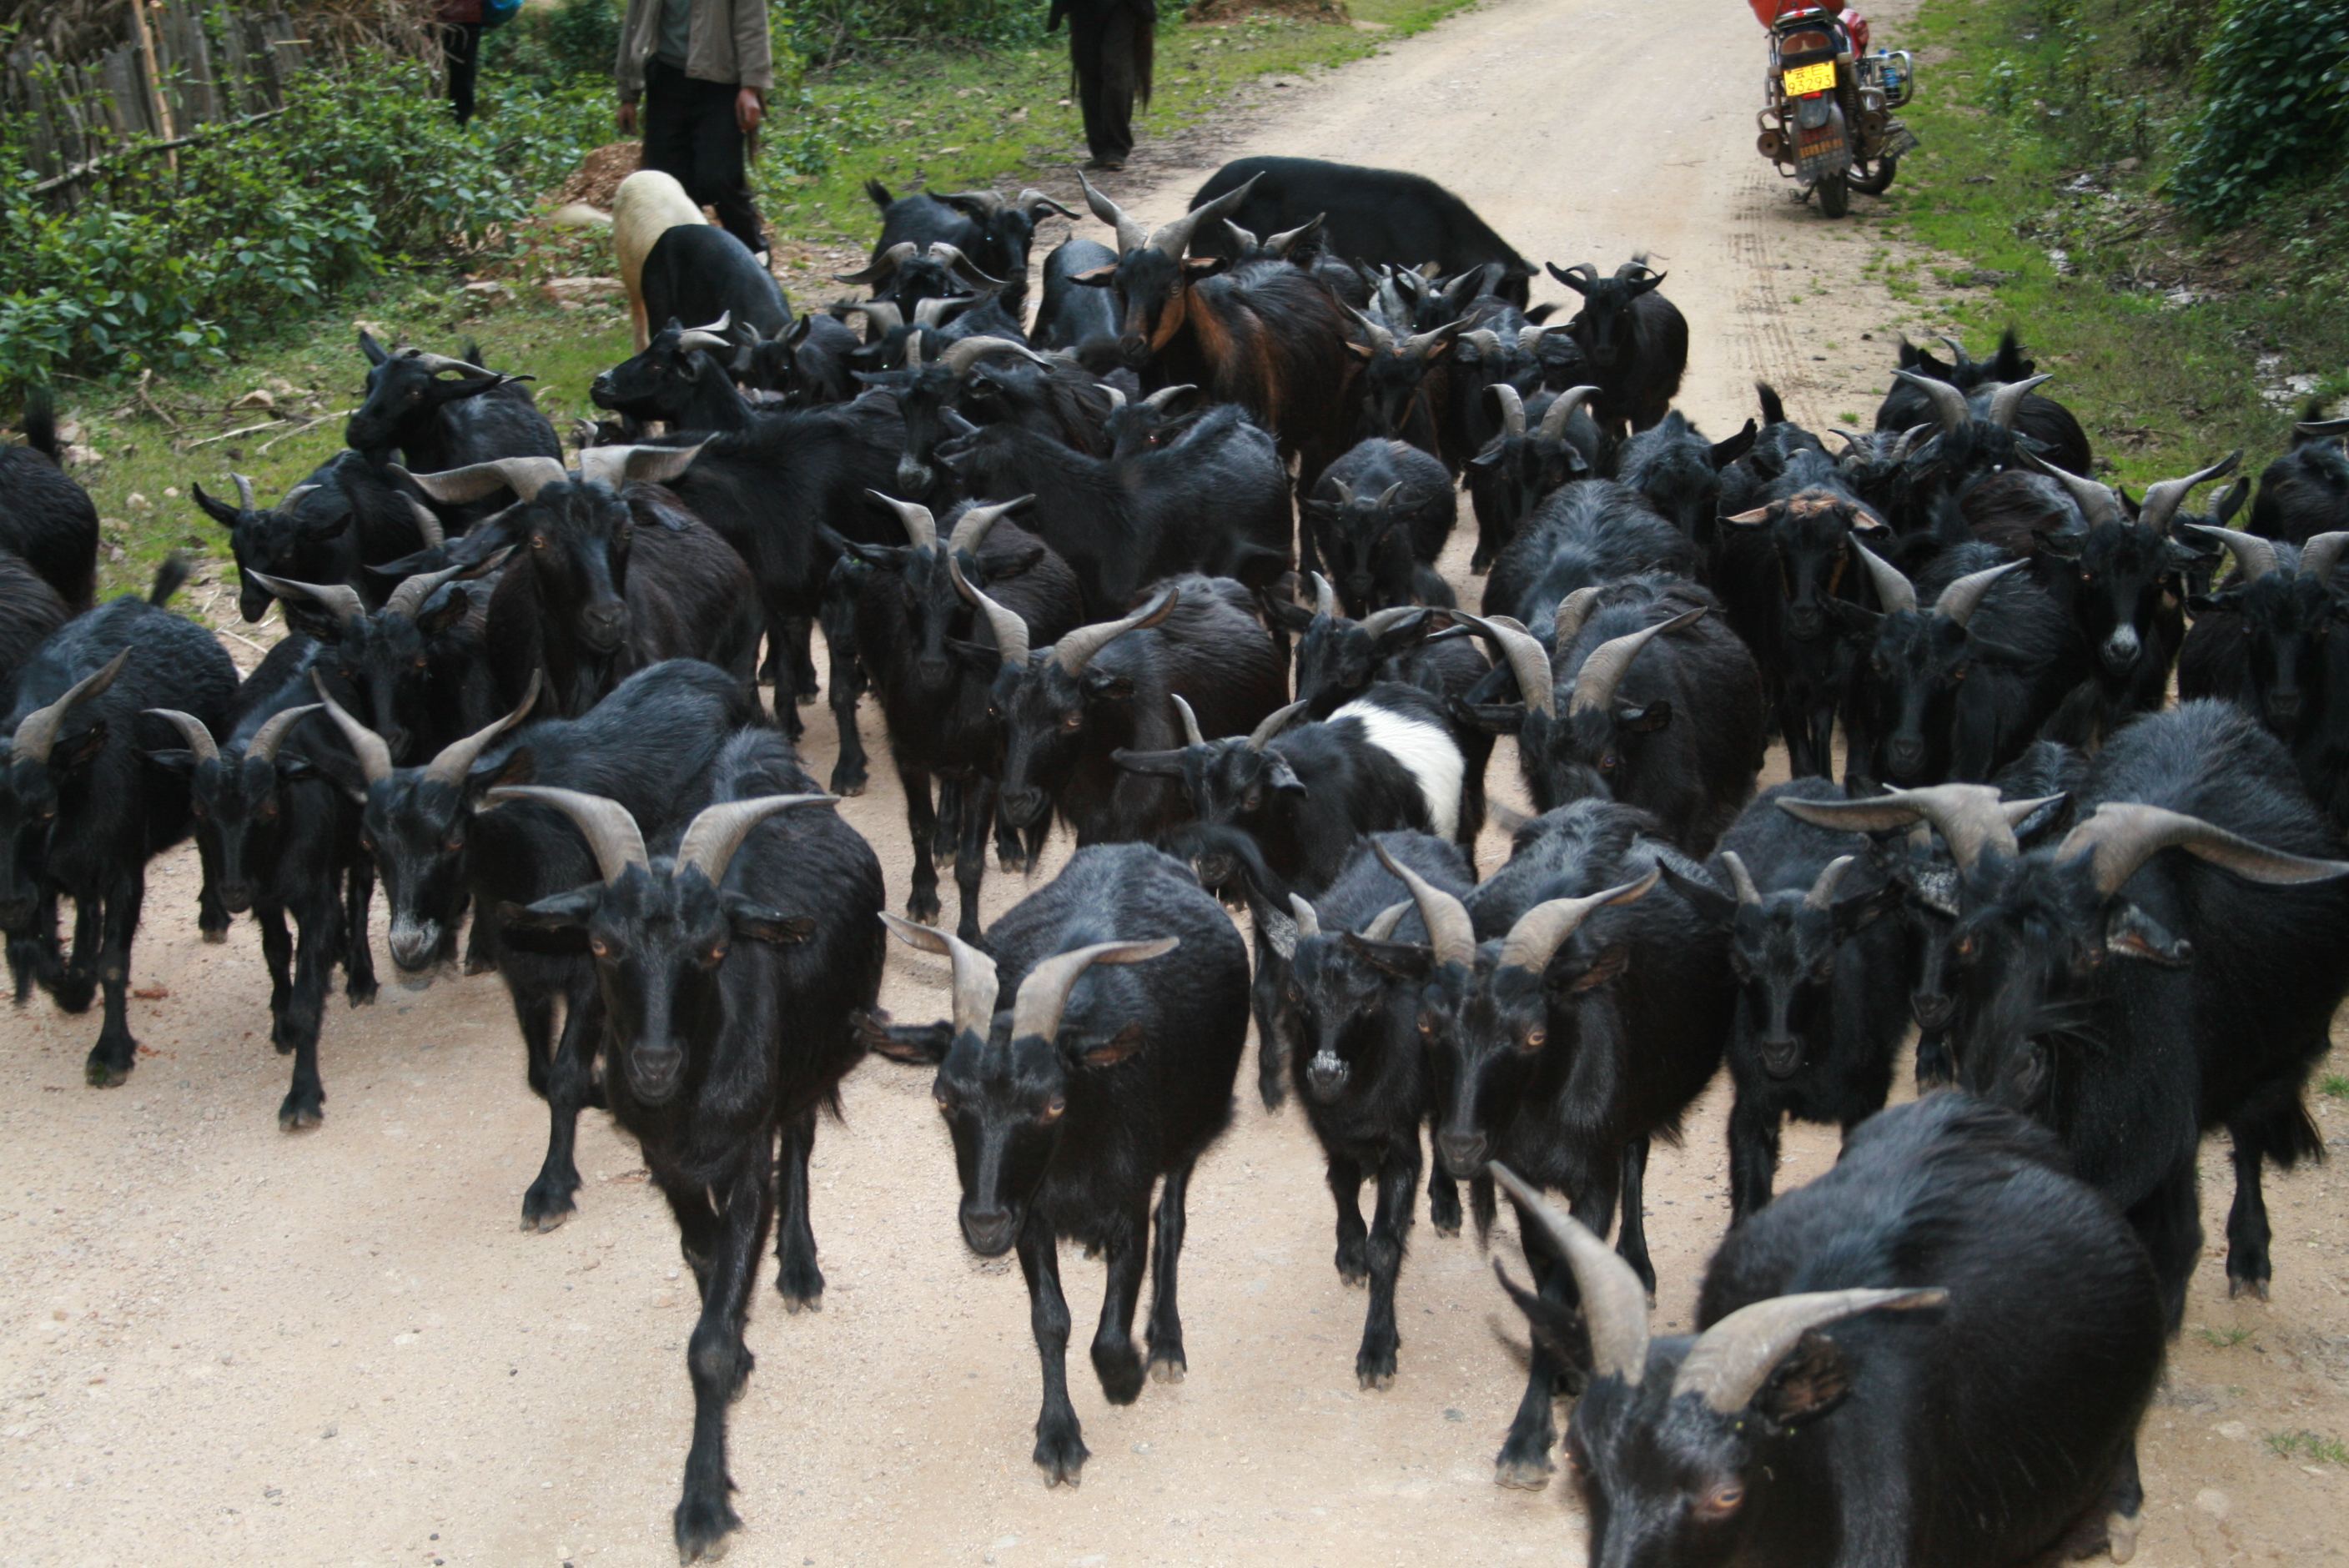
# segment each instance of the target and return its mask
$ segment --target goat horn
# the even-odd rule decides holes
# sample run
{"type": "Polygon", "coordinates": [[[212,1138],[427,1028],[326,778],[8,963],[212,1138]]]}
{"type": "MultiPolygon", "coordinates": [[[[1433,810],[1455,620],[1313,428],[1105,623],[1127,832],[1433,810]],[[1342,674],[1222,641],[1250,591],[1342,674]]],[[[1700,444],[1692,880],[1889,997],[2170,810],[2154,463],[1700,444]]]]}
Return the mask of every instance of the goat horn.
{"type": "Polygon", "coordinates": [[[1547,440],[1563,440],[1570,420],[1600,389],[1594,386],[1578,386],[1557,394],[1545,411],[1539,428],[1539,434],[1547,440]]]}
{"type": "Polygon", "coordinates": [[[1252,232],[1227,219],[1224,224],[1232,236],[1237,246],[1243,253],[1256,250],[1260,242],[1258,237],[1252,232]]]}
{"type": "Polygon", "coordinates": [[[1314,592],[1316,614],[1334,620],[1340,618],[1340,607],[1332,586],[1325,576],[1318,571],[1309,574],[1314,592]]]}
{"type": "Polygon", "coordinates": [[[865,493],[869,498],[890,508],[900,520],[913,546],[924,550],[934,548],[937,542],[934,517],[929,509],[922,505],[891,497],[878,490],[868,489],[865,493]]]}
{"type": "Polygon", "coordinates": [[[1576,713],[1602,709],[1610,705],[1630,665],[1641,650],[1659,636],[1690,625],[1706,614],[1707,606],[1701,606],[1600,645],[1586,658],[1578,676],[1568,711],[1576,713]]]}
{"type": "Polygon", "coordinates": [[[568,478],[563,463],[553,458],[533,456],[503,458],[432,474],[415,475],[398,464],[387,465],[392,477],[410,481],[429,498],[445,504],[462,504],[509,488],[523,500],[533,500],[543,487],[568,478]]]}
{"type": "Polygon", "coordinates": [[[1914,585],[1907,576],[1867,547],[1854,535],[1848,541],[1861,557],[1885,612],[1889,614],[1918,609],[1918,600],[1914,585]]]}
{"type": "Polygon", "coordinates": [[[579,473],[582,480],[605,484],[616,490],[629,482],[667,484],[687,472],[709,438],[687,447],[640,445],[596,447],[579,452],[579,473]]]}
{"type": "Polygon", "coordinates": [[[1396,347],[1395,335],[1389,327],[1365,312],[1348,304],[1346,309],[1355,321],[1370,334],[1372,346],[1382,352],[1393,351],[1396,347]]]}
{"type": "Polygon", "coordinates": [[[370,784],[390,778],[395,769],[388,744],[381,738],[343,708],[328,692],[318,671],[311,671],[312,685],[361,769],[363,779],[370,784]]]}
{"type": "Polygon", "coordinates": [[[1342,507],[1350,507],[1355,498],[1355,494],[1351,488],[1345,480],[1332,477],[1328,481],[1334,489],[1339,505],[1342,507]]]}
{"type": "Polygon", "coordinates": [[[1320,935],[1321,930],[1317,912],[1312,904],[1301,895],[1292,892],[1288,900],[1297,929],[1297,935],[1299,940],[1320,935]]]}
{"type": "Polygon", "coordinates": [[[1553,614],[1553,648],[1562,656],[1571,645],[1603,592],[1601,585],[1588,585],[1576,590],[1560,600],[1553,614]]]}
{"type": "Polygon", "coordinates": [[[1637,1387],[1644,1373],[1650,1338],[1647,1289],[1632,1268],[1586,1227],[1556,1209],[1537,1191],[1496,1161],[1486,1165],[1486,1171],[1515,1199],[1524,1217],[1537,1226],[1568,1264],[1581,1298],[1581,1307],[1591,1346],[1594,1377],[1619,1377],[1629,1387],[1637,1387]]]}
{"type": "Polygon", "coordinates": [[[977,553],[993,527],[1005,517],[1029,504],[1033,496],[1022,496],[1005,502],[968,508],[954,524],[949,535],[948,547],[950,551],[977,553]]]}
{"type": "Polygon", "coordinates": [[[823,792],[771,795],[714,804],[700,810],[687,827],[676,853],[675,863],[679,868],[691,865],[714,887],[721,884],[731,861],[751,830],[768,818],[797,806],[835,804],[837,798],[823,792]]]}
{"type": "Polygon", "coordinates": [[[2224,546],[2234,558],[2238,574],[2246,583],[2255,582],[2279,568],[2280,559],[2272,542],[2262,537],[2230,528],[2189,522],[2183,526],[2224,546]]]}
{"type": "Polygon", "coordinates": [[[1127,406],[1127,399],[1122,388],[1113,384],[1106,383],[1100,383],[1101,391],[1110,399],[1110,412],[1114,413],[1123,409],[1127,406]]]}
{"type": "Polygon", "coordinates": [[[241,510],[250,511],[257,510],[253,481],[249,476],[232,471],[229,476],[237,493],[241,510]]]}
{"type": "Polygon", "coordinates": [[[900,242],[890,246],[879,255],[873,258],[864,269],[848,274],[834,274],[835,281],[854,285],[885,283],[900,266],[918,253],[916,246],[910,242],[900,242]]]}
{"type": "Polygon", "coordinates": [[[1310,705],[1306,701],[1299,699],[1274,711],[1258,723],[1247,738],[1245,745],[1249,751],[1261,752],[1300,714],[1310,705]]]}
{"type": "Polygon", "coordinates": [[[1954,432],[1963,430],[1971,421],[1971,413],[1965,394],[1950,383],[1903,370],[1894,370],[1896,378],[1921,391],[1929,399],[1938,425],[1945,431],[1954,432]]]}
{"type": "Polygon", "coordinates": [[[1494,382],[1486,388],[1499,402],[1505,436],[1522,438],[1526,433],[1526,417],[1523,398],[1516,387],[1506,382],[1494,382]]]}
{"type": "Polygon", "coordinates": [[[1050,365],[1050,361],[1026,346],[1003,337],[984,335],[961,339],[948,346],[939,357],[938,363],[957,377],[965,377],[973,366],[983,359],[998,356],[1021,357],[1038,365],[1050,365]]]}
{"type": "Polygon", "coordinates": [[[1202,731],[1193,709],[1185,698],[1179,694],[1170,694],[1184,731],[1186,747],[1205,747],[1209,743],[1202,731]]]}
{"type": "Polygon", "coordinates": [[[516,707],[486,727],[443,748],[423,769],[423,778],[429,781],[460,786],[482,751],[502,735],[524,719],[537,700],[544,676],[542,669],[533,669],[528,687],[516,707]]]}
{"type": "Polygon", "coordinates": [[[2345,548],[2349,548],[2349,531],[2334,531],[2313,536],[2302,544],[2300,568],[2302,573],[2329,586],[2345,548]]]}
{"type": "Polygon", "coordinates": [[[1198,226],[1204,222],[1222,220],[1243,202],[1261,177],[1260,173],[1241,185],[1156,230],[1146,242],[1148,247],[1157,249],[1173,260],[1182,260],[1198,226]]]}
{"type": "Polygon", "coordinates": [[[306,495],[323,488],[316,484],[306,483],[294,487],[288,490],[279,502],[279,510],[290,511],[306,495]]]}
{"type": "Polygon", "coordinates": [[[1401,353],[1424,358],[1438,343],[1456,336],[1467,324],[1468,317],[1462,317],[1433,329],[1413,335],[1405,339],[1401,346],[1401,353]]]}
{"type": "Polygon", "coordinates": [[[266,720],[254,733],[245,748],[246,759],[273,764],[285,738],[295,725],[305,717],[320,710],[319,704],[308,704],[281,710],[266,720]]]}
{"type": "Polygon", "coordinates": [[[1516,968],[1538,975],[1544,971],[1559,948],[1593,913],[1603,907],[1635,903],[1652,890],[1661,878],[1661,870],[1652,866],[1642,878],[1593,894],[1549,900],[1526,911],[1513,924],[1501,944],[1497,962],[1500,966],[1516,968]]]}
{"type": "Polygon", "coordinates": [[[1935,335],[1953,355],[1953,366],[1961,367],[1971,365],[1972,361],[1962,342],[1957,338],[1947,335],[1935,335]]]}
{"type": "Polygon", "coordinates": [[[2017,560],[1964,575],[1949,583],[1937,598],[1932,614],[1962,627],[1968,624],[1990,590],[1999,579],[2026,565],[2025,562],[2017,560]]]}
{"type": "Polygon", "coordinates": [[[1847,855],[1836,858],[1822,869],[1804,900],[1805,908],[1824,913],[1832,909],[1839,886],[1856,861],[1857,857],[1847,855]]]}
{"type": "Polygon", "coordinates": [[[730,308],[713,322],[702,326],[682,329],[678,346],[685,351],[700,348],[725,350],[735,346],[725,335],[732,328],[730,308]]]}
{"type": "Polygon", "coordinates": [[[631,868],[648,869],[650,861],[639,825],[625,806],[606,797],[564,789],[536,786],[510,786],[491,789],[486,797],[491,802],[533,801],[557,810],[571,820],[585,841],[605,883],[617,882],[631,868]]]}
{"type": "Polygon", "coordinates": [[[405,497],[419,535],[428,548],[440,548],[446,544],[445,531],[437,514],[413,496],[405,497]]]}
{"type": "Polygon", "coordinates": [[[2058,482],[2068,492],[2091,525],[2126,521],[2126,515],[2115,492],[2100,482],[2072,474],[2054,465],[2026,447],[2022,453],[2024,466],[2058,482]]]}
{"type": "Polygon", "coordinates": [[[1449,612],[1451,618],[1479,632],[1508,665],[1517,683],[1526,707],[1554,719],[1557,714],[1555,686],[1549,658],[1536,637],[1514,622],[1502,617],[1485,618],[1455,610],[1449,612]]]}
{"type": "Polygon", "coordinates": [[[1184,383],[1168,386],[1150,394],[1142,400],[1142,406],[1162,414],[1174,398],[1197,392],[1198,388],[1195,384],[1184,383]]]}
{"type": "Polygon", "coordinates": [[[2349,418],[2295,422],[2294,438],[2309,440],[2322,440],[2349,436],[2349,418]]]}
{"type": "Polygon", "coordinates": [[[1497,332],[1488,328],[1475,328],[1462,334],[1463,340],[1475,347],[1481,356],[1498,357],[1505,353],[1503,343],[1497,332]]]}
{"type": "Polygon", "coordinates": [[[1961,871],[1971,871],[1987,850],[2011,859],[2019,852],[2013,824],[2062,797],[2054,796],[2026,801],[2004,801],[1994,788],[1984,784],[1951,783],[1844,801],[1780,799],[1775,804],[1795,819],[1829,830],[1871,833],[1899,830],[1922,821],[1930,823],[1948,844],[1961,871]]]}
{"type": "Polygon", "coordinates": [[[497,376],[501,374],[467,361],[426,352],[417,348],[408,348],[401,354],[402,357],[426,368],[434,375],[454,372],[481,376],[497,376]]]}
{"type": "Polygon", "coordinates": [[[1036,222],[1038,211],[1047,210],[1063,218],[1074,219],[1076,214],[1061,202],[1039,190],[1029,188],[1021,190],[1017,204],[1030,219],[1031,224],[1036,222]]]}
{"type": "Polygon", "coordinates": [[[443,585],[457,579],[484,575],[499,567],[512,552],[512,545],[500,549],[476,564],[459,563],[437,572],[410,575],[396,586],[385,601],[384,611],[413,620],[430,598],[443,585]]]}
{"type": "Polygon", "coordinates": [[[1414,908],[1413,900],[1406,899],[1387,907],[1371,919],[1360,934],[1366,940],[1377,942],[1392,941],[1402,919],[1414,908]]]}
{"type": "Polygon", "coordinates": [[[937,199],[949,203],[969,203],[979,208],[986,216],[992,217],[1003,211],[1008,204],[1004,197],[993,189],[979,189],[950,193],[937,199]]]}
{"type": "Polygon", "coordinates": [[[1056,1039],[1070,993],[1084,972],[1097,963],[1122,965],[1150,961],[1177,948],[1180,938],[1166,936],[1148,940],[1103,942],[1053,955],[1038,962],[1022,981],[1013,1000],[1011,1038],[1038,1037],[1049,1042],[1056,1039]]]}
{"type": "Polygon", "coordinates": [[[217,760],[219,754],[218,746],[209,728],[200,719],[183,711],[160,707],[142,710],[145,714],[165,720],[179,731],[188,749],[197,761],[217,760]]]}
{"type": "Polygon", "coordinates": [[[893,302],[859,302],[834,307],[840,312],[864,315],[870,327],[877,328],[877,335],[884,338],[905,325],[903,315],[893,302]]]}
{"type": "Polygon", "coordinates": [[[1726,1315],[1701,1336],[1676,1372],[1671,1391],[1673,1398],[1694,1393],[1717,1414],[1733,1415],[1744,1408],[1782,1360],[1807,1332],[1858,1314],[1881,1309],[1901,1310],[1945,1305],[1949,1297],[1945,1289],[1857,1289],[1785,1295],[1754,1303],[1726,1315]]]}
{"type": "MultiPolygon", "coordinates": [[[[1358,623],[1363,633],[1374,637],[1413,618],[1434,613],[1437,607],[1423,605],[1408,604],[1386,607],[1373,612],[1358,623]]],[[[1445,609],[1444,614],[1457,614],[1445,609]]]]}
{"type": "Polygon", "coordinates": [[[1143,249],[1151,242],[1150,233],[1141,222],[1126,214],[1114,201],[1093,187],[1081,170],[1078,176],[1088,206],[1096,219],[1112,226],[1116,232],[1119,251],[1123,253],[1143,249]]]}
{"type": "Polygon", "coordinates": [[[951,270],[984,287],[999,289],[1007,285],[1005,281],[980,271],[957,246],[946,242],[932,242],[927,248],[927,255],[936,258],[942,257],[951,270]]]}
{"type": "Polygon", "coordinates": [[[338,625],[348,625],[365,618],[366,605],[357,592],[346,583],[316,584],[278,578],[246,567],[243,573],[280,600],[305,600],[332,614],[338,625]]]}
{"type": "Polygon", "coordinates": [[[1024,618],[970,584],[961,572],[957,555],[950,551],[947,556],[947,569],[953,583],[965,599],[978,608],[989,625],[1003,664],[1015,666],[1025,666],[1030,653],[1030,634],[1024,618]]]}
{"type": "Polygon", "coordinates": [[[2277,884],[2308,883],[2349,875],[2349,861],[2312,858],[2272,850],[2192,816],[2141,803],[2106,802],[2066,834],[2056,854],[2064,861],[2092,855],[2095,887],[2106,898],[2116,893],[2144,863],[2163,848],[2180,848],[2249,880],[2277,884]]]}
{"type": "Polygon", "coordinates": [[[1729,876],[1736,901],[1743,906],[1759,906],[1763,901],[1758,888],[1742,857],[1733,851],[1723,851],[1720,857],[1724,870],[1729,876]]]}
{"type": "Polygon", "coordinates": [[[1275,232],[1263,242],[1265,248],[1285,261],[1300,239],[1314,232],[1323,222],[1327,214],[1318,214],[1313,218],[1290,230],[1275,232]]]}
{"type": "Polygon", "coordinates": [[[2190,491],[2201,484],[2233,472],[2244,454],[2240,448],[2218,462],[2182,478],[2161,480],[2148,487],[2141,502],[2137,521],[2167,536],[2177,513],[2190,491]]]}
{"type": "Polygon", "coordinates": [[[2034,389],[2054,378],[2052,374],[2043,373],[2017,382],[1997,384],[1990,390],[1987,415],[1989,422],[2002,428],[2012,429],[2024,400],[2034,389]]]}
{"type": "Polygon", "coordinates": [[[1437,888],[1392,857],[1383,843],[1372,839],[1372,849],[1379,861],[1410,892],[1429,934],[1430,944],[1437,963],[1474,967],[1476,945],[1472,921],[1463,903],[1448,892],[1437,888]]]}
{"type": "Polygon", "coordinates": [[[1061,636],[1054,646],[1054,660],[1065,673],[1073,676],[1081,672],[1108,644],[1130,631],[1152,627],[1165,620],[1179,602],[1179,589],[1169,586],[1139,609],[1117,620],[1081,626],[1061,636]]]}
{"type": "Polygon", "coordinates": [[[923,925],[882,911],[880,917],[889,931],[908,945],[949,957],[952,972],[952,1018],[957,1033],[972,1033],[984,1042],[990,1033],[1000,981],[993,958],[952,934],[923,925]]]}

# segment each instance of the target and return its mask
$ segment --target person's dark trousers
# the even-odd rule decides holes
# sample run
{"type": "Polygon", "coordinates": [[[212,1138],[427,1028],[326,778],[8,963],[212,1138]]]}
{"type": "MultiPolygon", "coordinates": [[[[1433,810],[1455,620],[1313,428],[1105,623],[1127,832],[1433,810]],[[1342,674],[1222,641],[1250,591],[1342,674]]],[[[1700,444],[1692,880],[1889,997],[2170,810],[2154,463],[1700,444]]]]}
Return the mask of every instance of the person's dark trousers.
{"type": "Polygon", "coordinates": [[[1071,0],[1067,10],[1072,62],[1078,80],[1079,99],[1090,152],[1097,162],[1122,164],[1131,153],[1134,140],[1132,121],[1136,95],[1146,95],[1154,40],[1152,10],[1131,0],[1071,0]]]}
{"type": "Polygon", "coordinates": [[[766,245],[747,179],[744,139],[736,117],[737,86],[689,78],[678,68],[657,58],[647,62],[643,107],[642,167],[666,172],[678,179],[694,202],[713,208],[722,225],[755,254],[766,245]]]}
{"type": "Polygon", "coordinates": [[[449,91],[458,124],[467,124],[474,114],[476,84],[482,29],[481,25],[443,24],[441,27],[449,91]]]}

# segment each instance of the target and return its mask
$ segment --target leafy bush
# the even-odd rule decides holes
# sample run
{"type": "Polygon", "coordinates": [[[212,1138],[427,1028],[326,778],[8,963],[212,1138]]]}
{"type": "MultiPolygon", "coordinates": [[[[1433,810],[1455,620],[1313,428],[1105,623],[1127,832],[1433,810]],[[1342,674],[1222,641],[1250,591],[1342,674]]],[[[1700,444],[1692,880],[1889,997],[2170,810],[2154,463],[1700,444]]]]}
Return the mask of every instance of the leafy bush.
{"type": "MultiPolygon", "coordinates": [[[[556,181],[597,139],[609,109],[601,94],[518,95],[465,130],[455,126],[426,72],[412,63],[375,57],[347,79],[318,74],[296,77],[283,114],[260,127],[201,139],[179,151],[177,170],[158,155],[118,160],[78,205],[57,211],[29,193],[31,177],[0,174],[0,387],[47,381],[57,369],[91,373],[191,369],[225,360],[230,350],[305,315],[338,291],[381,271],[428,255],[473,253],[500,244],[539,191],[556,181]]],[[[26,162],[8,127],[0,125],[0,171],[21,171],[26,162]]]]}
{"type": "Polygon", "coordinates": [[[2179,204],[2198,217],[2221,225],[2240,222],[2261,195],[2301,186],[2321,171],[2338,175],[2349,155],[2349,12],[2336,0],[2230,0],[2202,57],[2203,107],[2181,137],[2180,156],[2171,186],[2179,204]]]}
{"type": "Polygon", "coordinates": [[[528,6],[508,25],[485,35],[482,63],[484,86],[492,89],[500,83],[529,78],[543,86],[564,84],[581,78],[609,78],[617,52],[624,6],[621,0],[562,0],[552,7],[528,6]]]}

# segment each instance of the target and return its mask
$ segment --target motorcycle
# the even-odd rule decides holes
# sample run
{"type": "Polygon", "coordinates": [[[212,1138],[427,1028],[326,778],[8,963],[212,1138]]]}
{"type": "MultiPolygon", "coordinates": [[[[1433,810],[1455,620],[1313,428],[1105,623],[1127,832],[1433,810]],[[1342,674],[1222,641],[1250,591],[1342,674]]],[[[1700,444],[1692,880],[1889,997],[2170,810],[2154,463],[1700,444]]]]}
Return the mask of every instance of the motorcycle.
{"type": "Polygon", "coordinates": [[[1827,217],[1846,216],[1851,191],[1880,196],[1892,184],[1899,158],[1918,145],[1917,137],[1893,114],[1914,95],[1914,60],[1909,51],[1869,50],[1870,25],[1854,9],[1832,12],[1802,0],[1754,1],[1754,7],[1769,30],[1770,57],[1765,106],[1757,115],[1759,150],[1785,177],[1800,181],[1827,217]]]}

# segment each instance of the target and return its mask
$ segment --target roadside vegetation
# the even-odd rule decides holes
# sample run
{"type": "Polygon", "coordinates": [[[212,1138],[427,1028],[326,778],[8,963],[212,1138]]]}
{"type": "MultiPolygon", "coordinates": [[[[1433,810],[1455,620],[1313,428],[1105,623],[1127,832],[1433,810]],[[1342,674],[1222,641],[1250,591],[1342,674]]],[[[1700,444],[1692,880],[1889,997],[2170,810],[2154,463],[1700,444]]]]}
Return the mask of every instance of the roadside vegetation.
{"type": "Polygon", "coordinates": [[[2349,13],[2333,0],[1932,0],[1899,42],[1920,55],[1920,97],[1906,112],[1927,149],[1902,170],[1901,201],[1888,204],[1889,230],[1933,259],[1873,263],[1905,297],[1945,299],[1978,351],[2006,324],[2020,324],[2058,395],[2100,436],[2099,461],[2131,484],[2193,469],[2240,445],[2253,469],[2283,446],[2290,418],[2312,398],[2334,403],[2349,392],[2349,13]]]}

